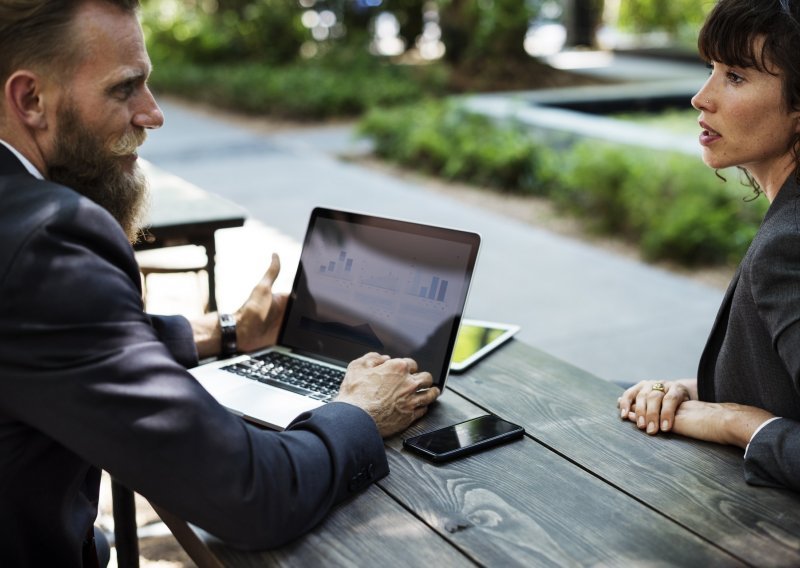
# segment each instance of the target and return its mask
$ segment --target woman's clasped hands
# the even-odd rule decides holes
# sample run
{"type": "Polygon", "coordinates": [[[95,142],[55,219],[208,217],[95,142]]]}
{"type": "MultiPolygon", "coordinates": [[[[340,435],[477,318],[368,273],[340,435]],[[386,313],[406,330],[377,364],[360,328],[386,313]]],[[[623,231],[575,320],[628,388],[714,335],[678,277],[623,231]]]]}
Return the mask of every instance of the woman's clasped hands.
{"type": "Polygon", "coordinates": [[[678,408],[686,401],[698,398],[697,393],[696,380],[692,379],[670,381],[642,381],[627,389],[618,400],[618,407],[620,411],[620,417],[635,423],[640,430],[645,430],[648,434],[655,435],[660,431],[665,432],[672,430],[678,408]]]}
{"type": "Polygon", "coordinates": [[[624,391],[618,402],[621,418],[635,423],[639,429],[651,435],[661,432],[671,432],[693,438],[716,443],[736,445],[744,449],[755,432],[766,421],[774,416],[768,412],[755,407],[733,403],[712,403],[698,400],[697,383],[695,378],[671,381],[642,381],[624,391]]]}

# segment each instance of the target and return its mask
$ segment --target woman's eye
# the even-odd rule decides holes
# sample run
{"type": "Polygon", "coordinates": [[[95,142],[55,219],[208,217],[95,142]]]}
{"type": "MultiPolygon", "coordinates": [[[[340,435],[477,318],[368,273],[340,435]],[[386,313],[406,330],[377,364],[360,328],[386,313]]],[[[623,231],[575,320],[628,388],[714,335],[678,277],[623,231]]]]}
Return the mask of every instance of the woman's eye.
{"type": "Polygon", "coordinates": [[[726,75],[729,81],[734,84],[740,84],[744,80],[741,76],[736,73],[732,71],[727,71],[726,75]]]}

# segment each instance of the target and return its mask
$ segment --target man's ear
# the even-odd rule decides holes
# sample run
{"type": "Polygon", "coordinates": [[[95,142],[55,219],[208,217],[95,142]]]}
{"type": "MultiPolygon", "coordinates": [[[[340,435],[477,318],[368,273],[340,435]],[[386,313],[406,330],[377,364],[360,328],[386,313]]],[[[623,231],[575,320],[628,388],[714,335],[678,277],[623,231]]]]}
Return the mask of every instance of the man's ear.
{"type": "Polygon", "coordinates": [[[5,97],[9,114],[31,128],[42,129],[47,128],[47,118],[43,93],[44,84],[40,75],[28,70],[18,70],[9,77],[5,85],[5,97]]]}

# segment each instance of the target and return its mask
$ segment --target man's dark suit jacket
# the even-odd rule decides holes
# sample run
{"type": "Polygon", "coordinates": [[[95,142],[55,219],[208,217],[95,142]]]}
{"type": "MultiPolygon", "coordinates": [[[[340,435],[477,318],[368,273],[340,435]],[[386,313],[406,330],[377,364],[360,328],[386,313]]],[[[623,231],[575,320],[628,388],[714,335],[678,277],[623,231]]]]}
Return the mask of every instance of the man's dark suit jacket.
{"type": "Polygon", "coordinates": [[[70,189],[32,177],[10,151],[0,145],[0,438],[0,564],[11,566],[80,566],[84,539],[96,516],[100,468],[159,505],[231,543],[247,548],[279,546],[316,525],[331,507],[389,472],[383,444],[372,419],[359,408],[335,402],[301,416],[283,433],[259,430],[224,410],[185,370],[197,357],[189,324],[184,318],[150,318],[142,310],[140,277],[132,250],[117,222],[103,209],[70,189]]]}
{"type": "Polygon", "coordinates": [[[752,484],[785,487],[800,491],[800,187],[792,174],[782,187],[770,207],[756,236],[729,286],[700,362],[698,373],[698,390],[701,401],[733,402],[761,408],[783,418],[766,425],[751,441],[744,460],[745,479],[752,484]]]}

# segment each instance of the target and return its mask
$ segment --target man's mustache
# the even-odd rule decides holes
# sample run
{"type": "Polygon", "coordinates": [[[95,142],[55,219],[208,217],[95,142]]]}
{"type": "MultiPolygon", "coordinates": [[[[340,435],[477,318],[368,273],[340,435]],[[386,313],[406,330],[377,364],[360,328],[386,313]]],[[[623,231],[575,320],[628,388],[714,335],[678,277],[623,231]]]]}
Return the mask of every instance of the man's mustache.
{"type": "Polygon", "coordinates": [[[147,133],[145,129],[141,128],[137,128],[127,132],[116,141],[110,148],[110,153],[114,156],[127,156],[135,153],[139,146],[141,146],[145,141],[147,137],[147,133]]]}

